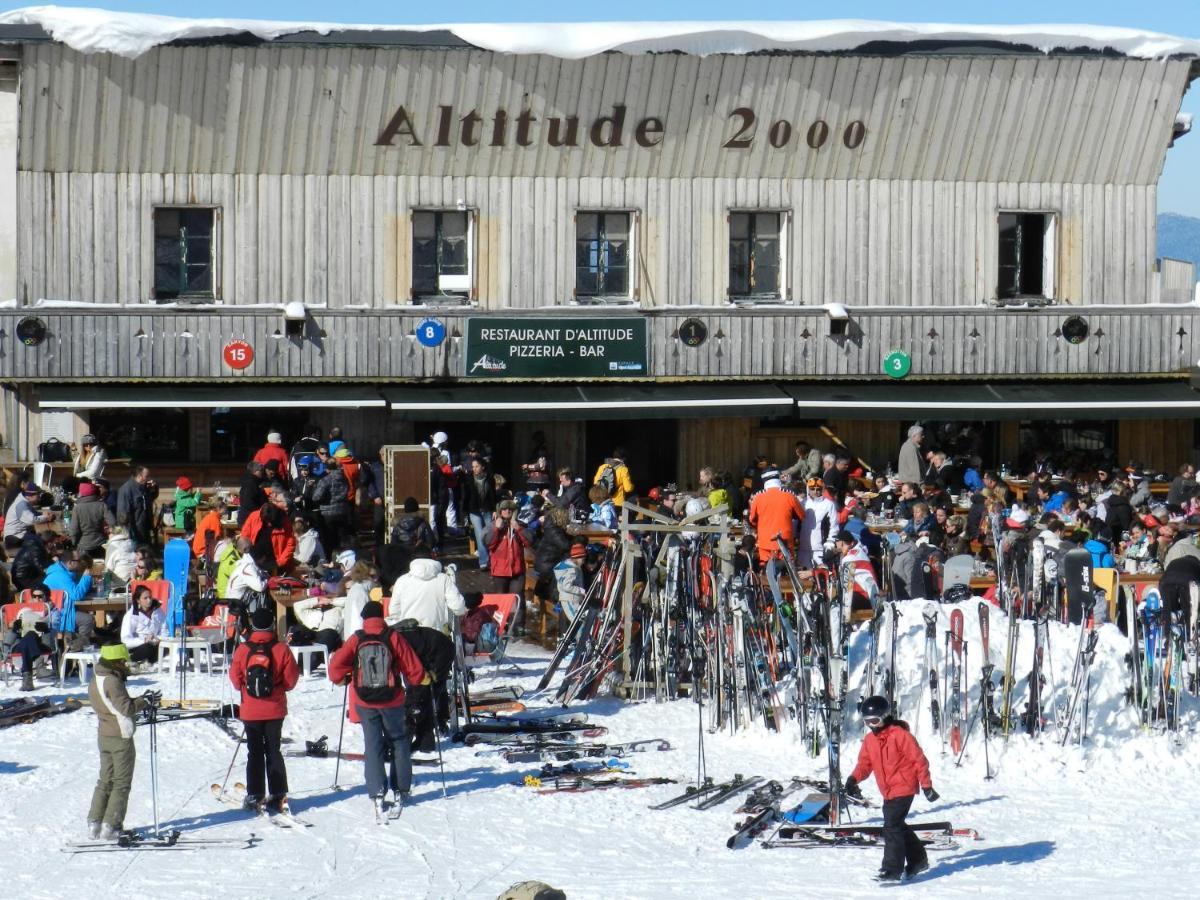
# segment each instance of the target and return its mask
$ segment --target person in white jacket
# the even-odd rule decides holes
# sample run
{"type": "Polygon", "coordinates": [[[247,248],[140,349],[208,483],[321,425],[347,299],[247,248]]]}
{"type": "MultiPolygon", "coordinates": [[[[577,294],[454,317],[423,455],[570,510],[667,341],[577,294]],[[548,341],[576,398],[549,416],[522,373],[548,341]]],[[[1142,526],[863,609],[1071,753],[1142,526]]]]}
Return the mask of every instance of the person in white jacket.
{"type": "Polygon", "coordinates": [[[126,585],[131,578],[137,560],[135,543],[128,535],[123,527],[119,526],[112,529],[105,545],[105,568],[112,576],[118,586],[126,585]]]}
{"type": "Polygon", "coordinates": [[[327,650],[327,658],[342,645],[343,615],[342,611],[346,598],[321,595],[304,599],[294,604],[292,608],[300,624],[292,627],[289,633],[289,643],[296,645],[322,644],[327,650]]]}
{"type": "Polygon", "coordinates": [[[836,503],[825,494],[824,483],[821,478],[811,478],[807,483],[807,495],[804,501],[804,517],[798,549],[799,563],[801,570],[823,565],[825,544],[833,540],[837,533],[836,516],[837,510],[836,503]]]}
{"type": "Polygon", "coordinates": [[[74,476],[78,478],[85,478],[93,482],[102,477],[107,460],[106,451],[99,444],[96,437],[91,434],[84,434],[80,440],[80,447],[77,452],[74,460],[73,471],[74,476]]]}
{"type": "Polygon", "coordinates": [[[165,634],[165,615],[158,602],[153,596],[149,587],[141,585],[134,592],[132,606],[123,619],[121,629],[121,640],[128,649],[131,662],[157,662],[159,654],[159,642],[165,634]]]}
{"type": "Polygon", "coordinates": [[[362,610],[366,603],[370,601],[370,592],[375,583],[370,566],[366,562],[358,561],[347,572],[345,581],[346,587],[345,603],[342,608],[343,628],[343,642],[363,627],[362,610]]]}
{"type": "Polygon", "coordinates": [[[441,564],[435,560],[424,558],[416,558],[410,564],[408,573],[399,577],[393,585],[389,613],[386,619],[389,625],[394,625],[405,619],[415,619],[421,626],[436,629],[449,636],[453,620],[466,613],[465,602],[455,583],[456,568],[451,564],[444,573],[441,564]]]}

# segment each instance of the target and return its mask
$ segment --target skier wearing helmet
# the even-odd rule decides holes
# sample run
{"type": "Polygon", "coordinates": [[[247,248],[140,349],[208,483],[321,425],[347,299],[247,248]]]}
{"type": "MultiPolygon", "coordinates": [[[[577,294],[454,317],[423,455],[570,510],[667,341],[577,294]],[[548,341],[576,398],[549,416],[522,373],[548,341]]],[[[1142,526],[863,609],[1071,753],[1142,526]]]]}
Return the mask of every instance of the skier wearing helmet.
{"type": "Polygon", "coordinates": [[[928,868],[928,858],[920,840],[905,820],[919,787],[930,803],[940,799],[932,784],[928,761],[906,722],[893,718],[888,700],[877,694],[861,702],[860,713],[869,730],[861,747],[857,764],[843,788],[850,797],[862,798],[859,781],[873,774],[883,799],[883,834],[885,845],[882,867],[875,879],[882,882],[899,882],[903,876],[911,878],[928,868]]]}

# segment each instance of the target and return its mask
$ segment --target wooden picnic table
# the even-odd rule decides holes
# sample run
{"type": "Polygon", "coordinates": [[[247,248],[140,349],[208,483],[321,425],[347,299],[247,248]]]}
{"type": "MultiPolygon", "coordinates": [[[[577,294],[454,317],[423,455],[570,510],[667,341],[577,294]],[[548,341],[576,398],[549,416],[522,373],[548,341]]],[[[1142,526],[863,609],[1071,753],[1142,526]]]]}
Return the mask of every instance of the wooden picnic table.
{"type": "Polygon", "coordinates": [[[130,601],[128,594],[113,594],[108,597],[79,601],[75,605],[76,612],[86,612],[94,614],[97,628],[107,627],[107,613],[114,612],[122,612],[126,610],[130,601]]]}

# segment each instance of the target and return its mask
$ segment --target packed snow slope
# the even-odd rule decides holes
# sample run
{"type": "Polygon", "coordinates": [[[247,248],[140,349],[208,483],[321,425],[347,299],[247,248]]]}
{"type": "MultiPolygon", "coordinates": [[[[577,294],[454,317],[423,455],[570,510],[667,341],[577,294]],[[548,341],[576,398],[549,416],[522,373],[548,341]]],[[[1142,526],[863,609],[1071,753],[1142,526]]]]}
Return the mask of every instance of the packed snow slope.
{"type": "Polygon", "coordinates": [[[448,32],[474,46],[497,52],[543,54],[575,59],[612,51],[627,53],[678,52],[701,55],[724,53],[739,54],[774,50],[816,52],[849,51],[873,42],[945,41],[998,43],[1048,52],[1059,49],[1112,50],[1138,59],[1200,54],[1200,42],[1157,33],[1125,28],[1063,24],[1005,25],[912,24],[862,20],[663,22],[418,24],[382,25],[268,21],[244,19],[203,19],[114,12],[100,9],[41,6],[19,9],[0,15],[0,24],[39,25],[56,40],[84,53],[105,52],[136,58],[156,46],[178,40],[211,38],[248,33],[265,40],[303,32],[448,32]]]}
{"type": "MultiPolygon", "coordinates": [[[[711,810],[648,811],[647,805],[677,794],[696,771],[697,706],[687,701],[627,703],[605,698],[576,706],[610,729],[610,743],[663,736],[675,749],[629,756],[637,775],[678,777],[680,785],[579,794],[541,795],[519,783],[539,766],[510,764],[461,746],[445,745],[446,798],[436,768],[417,768],[414,801],[392,825],[376,826],[357,762],[342,762],[336,789],[334,759],[288,759],[294,811],[314,824],[310,829],[286,831],[214,801],[209,785],[222,780],[236,744],[209,721],[189,721],[159,726],[160,811],[163,824],[194,837],[259,837],[253,848],[64,854],[63,841],[81,837],[97,766],[96,721],[90,709],[0,731],[0,825],[14,848],[7,867],[8,895],[29,898],[93,897],[98,891],[130,898],[297,898],[314,897],[493,898],[514,882],[538,878],[579,898],[669,898],[876,897],[880,850],[724,848],[738,818],[733,801],[711,810]]],[[[1188,702],[1181,738],[1143,732],[1124,701],[1126,641],[1112,625],[1103,625],[1093,682],[1091,734],[1085,746],[1060,747],[1052,729],[1039,741],[1020,734],[990,743],[991,780],[987,780],[980,728],[971,732],[961,769],[931,729],[924,683],[924,631],[920,604],[905,603],[897,657],[903,716],[911,722],[930,759],[940,801],[915,803],[914,815],[978,829],[984,838],[935,855],[929,876],[905,891],[935,897],[1113,897],[1174,895],[1200,879],[1200,856],[1194,848],[1196,708],[1188,702]]],[[[721,779],[740,772],[785,780],[794,775],[826,776],[825,758],[809,758],[791,725],[781,734],[754,727],[704,735],[708,773],[721,779]]],[[[292,694],[284,732],[294,749],[324,734],[337,739],[342,690],[310,676],[292,694]]],[[[1052,624],[1050,644],[1051,704],[1062,699],[1078,642],[1078,629],[1052,624]]],[[[147,730],[137,731],[138,763],[127,826],[147,826],[152,821],[147,730]]],[[[517,682],[531,689],[547,659],[541,649],[521,643],[512,654],[526,674],[514,680],[482,668],[476,688],[517,682]]],[[[981,655],[975,601],[964,604],[974,711],[981,655]]],[[[862,690],[868,641],[862,630],[852,636],[851,706],[862,690]]],[[[1032,652],[1032,626],[1022,622],[1016,697],[1023,707],[1032,652]]],[[[220,698],[227,689],[223,676],[191,675],[188,696],[220,698]]],[[[158,686],[169,700],[179,689],[171,676],[133,677],[132,692],[158,686]]],[[[843,751],[845,774],[854,761],[863,730],[851,713],[843,751]]],[[[992,610],[991,661],[1001,667],[1006,618],[992,610]]],[[[346,749],[362,750],[361,732],[353,723],[345,728],[346,749]]],[[[37,694],[82,695],[73,677],[64,689],[44,688],[37,694]]],[[[939,628],[939,652],[951,607],[942,607],[939,628]]],[[[17,695],[15,679],[0,689],[3,698],[17,695]]],[[[866,797],[879,800],[873,782],[867,782],[866,797]]],[[[241,758],[232,781],[244,777],[241,758]]]]}

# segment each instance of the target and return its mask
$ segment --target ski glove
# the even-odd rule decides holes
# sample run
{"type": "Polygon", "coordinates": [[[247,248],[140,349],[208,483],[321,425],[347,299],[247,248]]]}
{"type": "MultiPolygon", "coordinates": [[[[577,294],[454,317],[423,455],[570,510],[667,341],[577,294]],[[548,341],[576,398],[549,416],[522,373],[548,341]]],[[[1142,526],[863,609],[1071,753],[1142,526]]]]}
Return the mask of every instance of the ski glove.
{"type": "Polygon", "coordinates": [[[161,699],[162,695],[161,691],[148,690],[141,696],[147,706],[157,708],[161,703],[161,699]]]}
{"type": "Polygon", "coordinates": [[[930,802],[935,802],[941,797],[933,787],[924,788],[923,792],[926,799],[930,802]]]}
{"type": "Polygon", "coordinates": [[[862,793],[856,781],[852,776],[845,781],[844,790],[847,795],[858,799],[862,799],[862,793]]]}

